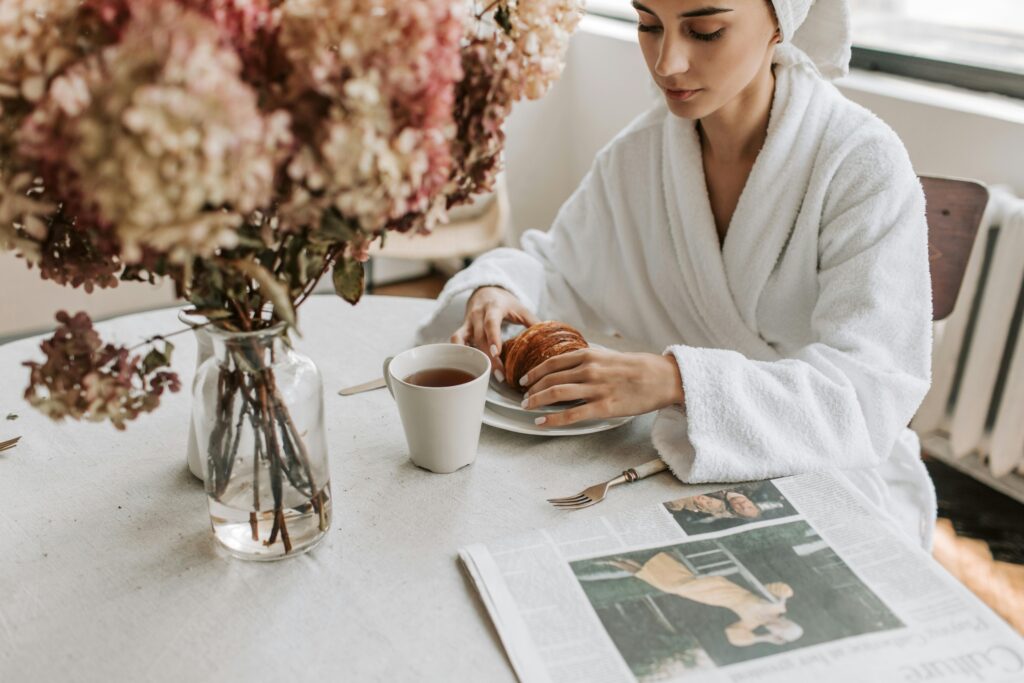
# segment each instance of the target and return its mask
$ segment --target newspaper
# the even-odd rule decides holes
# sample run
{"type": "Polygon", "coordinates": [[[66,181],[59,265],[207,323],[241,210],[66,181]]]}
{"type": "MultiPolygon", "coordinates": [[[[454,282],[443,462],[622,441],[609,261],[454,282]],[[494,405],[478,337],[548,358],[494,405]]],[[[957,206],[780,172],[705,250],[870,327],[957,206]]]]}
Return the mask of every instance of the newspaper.
{"type": "Polygon", "coordinates": [[[919,548],[879,519],[864,496],[830,474],[815,474],[733,486],[716,492],[658,504],[618,516],[582,516],[554,529],[535,531],[494,543],[463,548],[459,554],[485,605],[522,683],[650,681],[872,682],[1024,681],[1024,640],[919,548]]]}

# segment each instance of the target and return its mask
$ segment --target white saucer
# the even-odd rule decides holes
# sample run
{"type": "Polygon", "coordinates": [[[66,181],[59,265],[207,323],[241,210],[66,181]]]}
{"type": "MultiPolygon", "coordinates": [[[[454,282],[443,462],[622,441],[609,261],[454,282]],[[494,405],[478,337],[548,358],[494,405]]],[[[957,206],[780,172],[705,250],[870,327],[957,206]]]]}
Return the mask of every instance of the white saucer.
{"type": "Polygon", "coordinates": [[[633,420],[634,416],[607,419],[603,420],[590,420],[563,427],[546,427],[542,425],[536,425],[533,421],[535,416],[525,412],[521,409],[509,410],[490,404],[486,404],[483,416],[483,423],[492,427],[516,433],[544,436],[569,436],[590,434],[610,430],[623,425],[633,420]]]}

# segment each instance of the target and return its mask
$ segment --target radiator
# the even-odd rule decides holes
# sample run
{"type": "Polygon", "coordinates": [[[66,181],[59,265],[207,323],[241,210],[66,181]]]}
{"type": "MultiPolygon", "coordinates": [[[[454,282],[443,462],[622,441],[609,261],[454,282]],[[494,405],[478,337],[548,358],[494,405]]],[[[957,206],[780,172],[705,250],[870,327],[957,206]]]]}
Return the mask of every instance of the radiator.
{"type": "Polygon", "coordinates": [[[1024,502],[1024,332],[1021,328],[1024,311],[1024,201],[996,188],[976,239],[954,310],[946,320],[935,324],[932,386],[910,426],[919,434],[925,452],[1024,502]]]}

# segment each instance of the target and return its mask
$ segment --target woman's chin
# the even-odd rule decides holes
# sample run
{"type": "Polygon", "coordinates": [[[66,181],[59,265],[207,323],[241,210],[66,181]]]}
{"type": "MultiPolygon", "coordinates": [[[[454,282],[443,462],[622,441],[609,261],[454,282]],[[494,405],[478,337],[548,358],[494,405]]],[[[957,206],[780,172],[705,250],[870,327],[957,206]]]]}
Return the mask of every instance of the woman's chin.
{"type": "Polygon", "coordinates": [[[703,118],[712,112],[714,108],[709,108],[705,103],[693,100],[685,101],[676,100],[666,95],[665,100],[668,108],[671,113],[678,117],[686,119],[695,120],[703,118]]]}

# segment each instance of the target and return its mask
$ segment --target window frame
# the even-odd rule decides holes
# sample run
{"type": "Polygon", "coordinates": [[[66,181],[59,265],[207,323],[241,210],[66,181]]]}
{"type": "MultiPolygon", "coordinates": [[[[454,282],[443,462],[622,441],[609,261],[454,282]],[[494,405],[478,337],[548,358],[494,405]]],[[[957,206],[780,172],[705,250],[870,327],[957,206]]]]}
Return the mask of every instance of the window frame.
{"type": "Polygon", "coordinates": [[[852,49],[851,68],[878,72],[957,87],[974,91],[1003,95],[1024,100],[1024,75],[1002,70],[899,53],[854,45],[852,49]]]}

